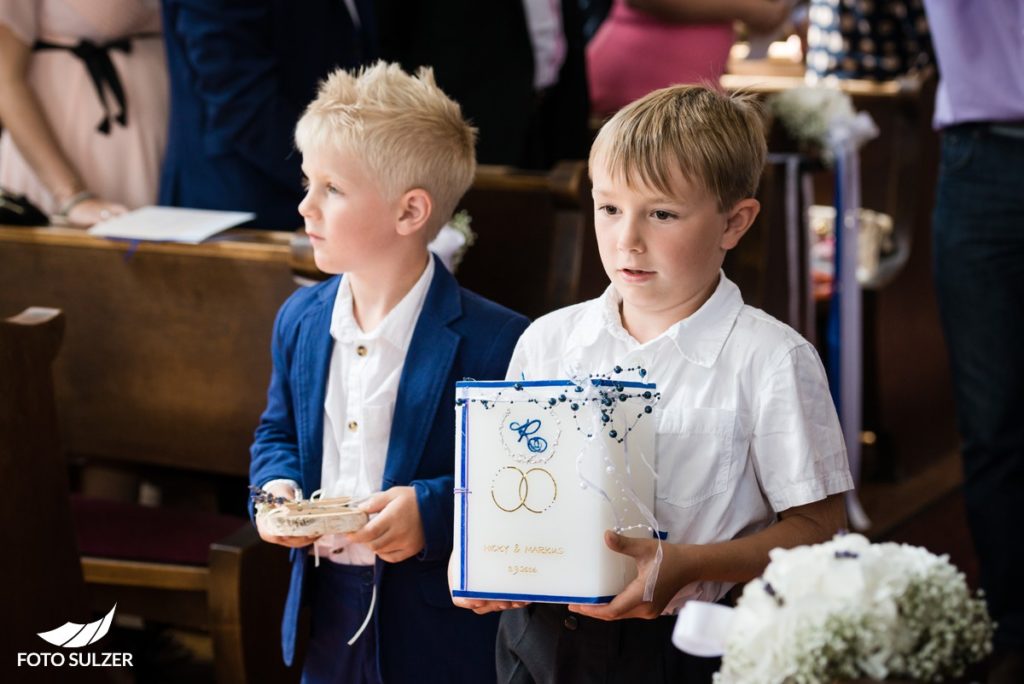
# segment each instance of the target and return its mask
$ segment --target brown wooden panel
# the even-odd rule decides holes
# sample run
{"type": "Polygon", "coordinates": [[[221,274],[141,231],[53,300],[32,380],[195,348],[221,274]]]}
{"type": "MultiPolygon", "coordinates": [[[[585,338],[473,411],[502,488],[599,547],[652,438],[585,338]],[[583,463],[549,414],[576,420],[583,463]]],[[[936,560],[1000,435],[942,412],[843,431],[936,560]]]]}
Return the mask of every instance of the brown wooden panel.
{"type": "Polygon", "coordinates": [[[32,308],[15,317],[0,320],[0,480],[6,484],[0,507],[3,521],[0,541],[9,554],[0,565],[0,579],[9,626],[4,630],[10,661],[0,666],[0,672],[13,665],[14,651],[36,651],[47,645],[36,637],[37,632],[52,630],[70,620],[91,621],[71,519],[67,476],[58,438],[51,367],[61,345],[65,321],[58,310],[32,308]]]}
{"type": "Polygon", "coordinates": [[[290,234],[239,232],[200,246],[144,243],[136,249],[124,242],[94,238],[82,232],[55,228],[0,228],[0,313],[18,310],[28,301],[64,309],[67,321],[65,350],[55,368],[57,401],[64,441],[71,454],[239,475],[247,474],[252,434],[264,405],[270,369],[270,340],[275,311],[295,288],[288,263],[290,234]]]}

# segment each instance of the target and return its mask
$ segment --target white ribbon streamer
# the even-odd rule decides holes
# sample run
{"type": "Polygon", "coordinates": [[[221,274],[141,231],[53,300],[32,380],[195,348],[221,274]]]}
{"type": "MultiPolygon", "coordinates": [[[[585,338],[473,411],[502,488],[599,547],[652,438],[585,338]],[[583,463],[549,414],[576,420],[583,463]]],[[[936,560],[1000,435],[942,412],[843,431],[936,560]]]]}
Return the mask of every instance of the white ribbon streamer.
{"type": "Polygon", "coordinates": [[[726,641],[734,616],[734,609],[720,604],[692,600],[685,603],[679,613],[673,630],[672,641],[677,648],[689,654],[704,657],[719,657],[724,653],[726,641]]]}
{"type": "MultiPolygon", "coordinates": [[[[857,279],[859,220],[861,204],[861,185],[859,155],[860,146],[878,135],[878,130],[868,113],[861,112],[852,117],[838,117],[830,121],[828,135],[829,146],[835,159],[840,208],[835,221],[835,235],[840,244],[841,257],[836,269],[835,285],[839,292],[840,356],[839,360],[840,414],[850,467],[855,485],[859,485],[861,465],[862,389],[863,378],[862,357],[862,306],[860,285],[857,279]]],[[[851,525],[855,530],[865,530],[871,525],[854,489],[846,493],[846,503],[851,525]]]]}

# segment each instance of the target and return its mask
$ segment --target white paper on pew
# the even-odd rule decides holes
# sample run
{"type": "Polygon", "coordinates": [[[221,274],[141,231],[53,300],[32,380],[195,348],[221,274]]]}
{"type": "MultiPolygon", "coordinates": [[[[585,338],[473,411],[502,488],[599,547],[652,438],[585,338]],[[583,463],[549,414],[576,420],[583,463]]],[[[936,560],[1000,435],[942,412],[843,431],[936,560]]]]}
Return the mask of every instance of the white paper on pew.
{"type": "Polygon", "coordinates": [[[197,244],[217,233],[255,218],[254,213],[193,209],[159,206],[147,206],[99,223],[88,230],[90,234],[102,237],[152,241],[167,241],[197,244]]]}

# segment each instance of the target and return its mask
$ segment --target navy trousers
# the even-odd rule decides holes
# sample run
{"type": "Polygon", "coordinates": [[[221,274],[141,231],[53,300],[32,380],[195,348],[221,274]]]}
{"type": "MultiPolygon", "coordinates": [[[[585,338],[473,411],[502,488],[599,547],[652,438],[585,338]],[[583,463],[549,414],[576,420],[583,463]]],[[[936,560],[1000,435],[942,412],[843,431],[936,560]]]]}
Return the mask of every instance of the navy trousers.
{"type": "Polygon", "coordinates": [[[1024,127],[998,132],[986,124],[971,124],[949,128],[943,133],[941,166],[933,220],[934,240],[934,274],[942,323],[950,355],[958,425],[963,444],[964,490],[969,524],[992,617],[999,622],[995,646],[1011,650],[1024,649],[1024,547],[1019,540],[1024,528],[1024,138],[1012,134],[1024,134],[1024,127]]]}
{"type": "Polygon", "coordinates": [[[372,619],[357,641],[350,647],[347,643],[363,623],[370,608],[375,570],[372,566],[345,566],[322,560],[319,568],[311,569],[309,579],[309,596],[311,603],[311,634],[301,680],[303,684],[381,684],[378,665],[376,624],[372,619]]]}

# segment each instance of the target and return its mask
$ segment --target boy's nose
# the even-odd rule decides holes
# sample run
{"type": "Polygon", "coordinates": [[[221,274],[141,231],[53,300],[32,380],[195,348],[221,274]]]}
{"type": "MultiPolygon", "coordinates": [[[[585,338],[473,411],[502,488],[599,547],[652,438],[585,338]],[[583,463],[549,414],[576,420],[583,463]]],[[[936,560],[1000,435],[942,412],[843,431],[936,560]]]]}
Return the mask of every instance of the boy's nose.
{"type": "Polygon", "coordinates": [[[311,217],[314,209],[309,193],[307,193],[300,202],[297,208],[300,215],[307,218],[311,217]]]}
{"type": "Polygon", "coordinates": [[[638,225],[637,220],[632,218],[622,222],[617,242],[617,247],[620,251],[631,252],[639,252],[643,251],[643,244],[638,225]]]}

